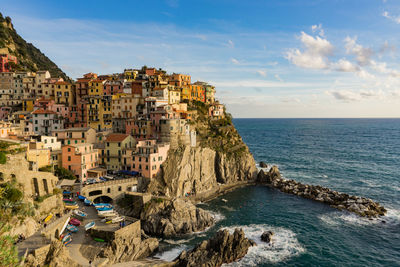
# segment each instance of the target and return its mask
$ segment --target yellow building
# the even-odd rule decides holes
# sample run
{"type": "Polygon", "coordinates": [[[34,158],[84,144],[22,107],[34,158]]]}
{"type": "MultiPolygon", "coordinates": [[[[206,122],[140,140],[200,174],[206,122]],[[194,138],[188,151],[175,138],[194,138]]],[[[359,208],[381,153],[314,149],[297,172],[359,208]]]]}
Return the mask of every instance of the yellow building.
{"type": "Polygon", "coordinates": [[[105,80],[102,80],[97,79],[89,81],[88,86],[89,87],[88,94],[90,96],[103,96],[104,94],[104,86],[105,80]]]}
{"type": "Polygon", "coordinates": [[[45,148],[45,147],[44,143],[40,142],[30,142],[28,146],[26,154],[26,158],[29,163],[30,161],[31,167],[32,165],[32,170],[37,170],[40,168],[47,166],[51,164],[50,149],[45,148]]]}
{"type": "Polygon", "coordinates": [[[94,129],[99,131],[103,129],[104,128],[103,117],[103,113],[104,107],[103,109],[102,97],[98,96],[96,97],[92,96],[88,101],[87,111],[88,125],[88,126],[94,129]]]}
{"type": "Polygon", "coordinates": [[[190,87],[188,86],[183,86],[181,89],[181,101],[187,100],[188,102],[191,98],[190,87]]]}
{"type": "Polygon", "coordinates": [[[116,133],[112,133],[107,135],[106,139],[105,150],[105,163],[107,170],[118,170],[127,169],[128,163],[129,162],[128,157],[132,157],[131,152],[135,145],[135,139],[131,135],[125,134],[116,133]]]}
{"type": "Polygon", "coordinates": [[[124,72],[124,80],[125,78],[127,82],[131,82],[135,80],[137,76],[138,72],[138,70],[130,69],[125,69],[124,72]]]}
{"type": "Polygon", "coordinates": [[[55,83],[55,90],[54,88],[55,96],[55,102],[58,104],[64,104],[68,106],[70,106],[74,105],[74,98],[75,98],[73,94],[74,93],[73,86],[70,82],[60,81],[55,83]]]}
{"type": "Polygon", "coordinates": [[[33,111],[34,103],[35,100],[33,99],[25,99],[22,101],[23,111],[31,112],[33,111]]]}

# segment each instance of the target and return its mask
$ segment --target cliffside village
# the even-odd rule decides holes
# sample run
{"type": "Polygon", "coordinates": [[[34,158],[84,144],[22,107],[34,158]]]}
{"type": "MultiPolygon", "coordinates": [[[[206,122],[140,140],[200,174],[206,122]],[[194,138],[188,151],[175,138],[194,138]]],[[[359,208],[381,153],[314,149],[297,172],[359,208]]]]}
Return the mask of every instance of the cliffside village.
{"type": "Polygon", "coordinates": [[[18,140],[28,143],[26,157],[31,169],[36,170],[46,167],[62,167],[70,171],[84,184],[106,181],[112,174],[121,173],[128,176],[138,176],[151,179],[159,172],[161,164],[166,160],[169,149],[181,144],[196,146],[196,132],[191,125],[191,121],[196,115],[196,108],[190,108],[191,103],[198,102],[206,103],[209,117],[219,119],[224,116],[224,106],[215,100],[215,87],[204,82],[192,82],[190,74],[168,74],[163,70],[154,68],[126,69],[121,73],[106,75],[88,73],[74,81],[66,81],[61,78],[51,77],[49,71],[25,72],[13,72],[7,63],[16,60],[5,55],[0,55],[0,138],[18,140]]]}

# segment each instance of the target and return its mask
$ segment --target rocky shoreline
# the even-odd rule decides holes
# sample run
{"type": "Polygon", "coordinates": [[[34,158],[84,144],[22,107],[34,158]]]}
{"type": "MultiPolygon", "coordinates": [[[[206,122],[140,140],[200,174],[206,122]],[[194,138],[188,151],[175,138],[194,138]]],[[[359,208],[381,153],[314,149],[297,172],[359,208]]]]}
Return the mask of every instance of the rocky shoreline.
{"type": "Polygon", "coordinates": [[[334,208],[341,210],[346,210],[354,213],[362,217],[375,218],[385,215],[387,211],[384,207],[370,199],[338,192],[322,186],[303,184],[294,180],[289,180],[282,178],[278,168],[274,166],[267,172],[260,170],[257,176],[257,182],[276,188],[283,192],[296,195],[305,198],[310,199],[327,204],[334,208]]]}
{"type": "Polygon", "coordinates": [[[211,239],[203,241],[191,250],[189,251],[184,251],[174,260],[174,266],[184,267],[189,266],[220,266],[225,263],[230,263],[238,260],[244,257],[247,253],[249,248],[256,245],[256,243],[250,239],[246,238],[243,230],[236,228],[233,234],[230,234],[228,230],[219,230],[211,239]]]}

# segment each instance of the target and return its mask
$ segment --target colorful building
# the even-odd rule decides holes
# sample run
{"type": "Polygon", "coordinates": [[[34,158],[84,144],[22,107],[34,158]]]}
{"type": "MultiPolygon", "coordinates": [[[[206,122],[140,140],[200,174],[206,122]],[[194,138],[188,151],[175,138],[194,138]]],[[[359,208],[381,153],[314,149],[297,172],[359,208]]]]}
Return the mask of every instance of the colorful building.
{"type": "Polygon", "coordinates": [[[143,140],[138,142],[134,151],[129,159],[130,161],[130,170],[138,172],[145,178],[154,178],[159,171],[162,164],[167,158],[169,148],[169,144],[157,144],[156,140],[143,140]]]}
{"type": "Polygon", "coordinates": [[[131,135],[118,133],[114,133],[107,135],[105,143],[104,156],[105,165],[107,170],[118,170],[127,169],[127,161],[130,156],[127,152],[132,150],[135,145],[135,139],[131,135]]]}
{"type": "Polygon", "coordinates": [[[14,56],[13,56],[6,54],[1,54],[0,57],[0,73],[4,72],[8,72],[12,71],[13,67],[13,65],[17,65],[17,58],[14,56]]]}
{"type": "Polygon", "coordinates": [[[92,144],[96,143],[96,131],[93,129],[89,127],[78,127],[76,128],[72,128],[57,130],[53,131],[52,136],[57,138],[61,143],[63,145],[70,145],[81,144],[85,143],[88,144],[92,144]]]}
{"type": "Polygon", "coordinates": [[[84,143],[82,144],[66,145],[62,147],[62,167],[69,170],[75,174],[83,182],[87,179],[89,170],[98,167],[98,161],[99,157],[97,149],[94,149],[93,144],[86,144],[84,143]]]}
{"type": "Polygon", "coordinates": [[[58,104],[63,104],[67,106],[71,106],[73,105],[75,100],[74,91],[75,91],[72,84],[68,82],[62,81],[60,81],[55,83],[55,87],[54,91],[55,97],[55,102],[58,104]]]}
{"type": "Polygon", "coordinates": [[[63,118],[53,111],[41,109],[39,109],[32,112],[33,128],[34,133],[40,135],[47,135],[51,134],[54,130],[58,130],[63,128],[64,123],[63,122],[63,118]]]}

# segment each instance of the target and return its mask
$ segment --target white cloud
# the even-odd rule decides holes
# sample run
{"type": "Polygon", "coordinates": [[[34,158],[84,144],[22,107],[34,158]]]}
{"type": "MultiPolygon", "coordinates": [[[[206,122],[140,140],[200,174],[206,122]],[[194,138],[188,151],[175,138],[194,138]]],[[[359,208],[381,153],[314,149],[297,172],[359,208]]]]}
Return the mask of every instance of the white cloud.
{"type": "Polygon", "coordinates": [[[304,51],[300,51],[299,49],[293,49],[288,52],[286,56],[287,59],[294,64],[300,67],[306,68],[317,69],[325,69],[329,67],[329,63],[328,56],[332,55],[334,47],[332,45],[329,41],[318,36],[316,37],[311,36],[301,31],[300,39],[304,47],[304,51]]]}
{"type": "Polygon", "coordinates": [[[338,61],[334,63],[332,63],[331,68],[333,68],[335,70],[345,72],[355,72],[360,70],[360,68],[356,65],[344,58],[343,58],[338,61]]]}
{"type": "Polygon", "coordinates": [[[357,37],[352,38],[348,36],[348,37],[345,38],[345,46],[347,54],[350,54],[355,55],[357,61],[359,65],[364,66],[369,65],[372,57],[374,53],[372,49],[368,48],[366,48],[358,44],[357,43],[357,37]]]}
{"type": "Polygon", "coordinates": [[[400,24],[400,16],[395,16],[391,15],[388,11],[384,11],[382,14],[382,16],[386,17],[387,18],[392,21],[393,21],[398,24],[400,24]]]}
{"type": "Polygon", "coordinates": [[[361,100],[361,95],[348,90],[340,90],[338,91],[329,91],[328,93],[338,100],[344,101],[347,102],[357,101],[361,100]]]}
{"type": "Polygon", "coordinates": [[[234,64],[238,65],[239,63],[239,61],[237,59],[233,58],[231,58],[231,62],[234,64]]]}
{"type": "Polygon", "coordinates": [[[233,41],[232,40],[228,40],[228,46],[232,48],[234,48],[235,45],[233,41]]]}
{"type": "Polygon", "coordinates": [[[313,33],[319,32],[317,33],[322,37],[326,36],[325,35],[324,29],[322,28],[322,24],[318,24],[320,25],[312,25],[311,28],[313,33]]]}
{"type": "Polygon", "coordinates": [[[263,70],[257,70],[257,73],[262,76],[265,77],[267,76],[267,71],[263,70]]]}

